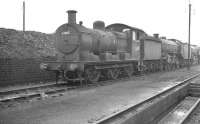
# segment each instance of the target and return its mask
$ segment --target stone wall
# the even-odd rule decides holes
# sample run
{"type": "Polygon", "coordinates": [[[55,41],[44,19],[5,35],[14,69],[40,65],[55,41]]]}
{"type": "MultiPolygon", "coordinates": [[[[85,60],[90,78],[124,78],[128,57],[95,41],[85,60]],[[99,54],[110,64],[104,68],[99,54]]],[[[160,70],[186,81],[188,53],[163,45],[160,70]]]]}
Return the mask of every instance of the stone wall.
{"type": "Polygon", "coordinates": [[[55,81],[55,74],[52,72],[48,72],[40,69],[40,63],[46,60],[36,59],[0,59],[0,86],[22,84],[36,83],[43,82],[51,81],[55,81]]]}

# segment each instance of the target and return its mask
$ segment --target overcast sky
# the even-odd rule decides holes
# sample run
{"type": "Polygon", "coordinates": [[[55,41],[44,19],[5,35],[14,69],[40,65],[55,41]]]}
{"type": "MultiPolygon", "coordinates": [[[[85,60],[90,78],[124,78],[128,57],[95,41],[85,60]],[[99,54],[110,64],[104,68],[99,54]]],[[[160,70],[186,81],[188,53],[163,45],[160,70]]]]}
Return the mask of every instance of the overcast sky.
{"type": "MultiPolygon", "coordinates": [[[[81,20],[86,27],[92,28],[92,23],[96,20],[103,20],[107,25],[113,23],[122,23],[142,29],[151,35],[154,33],[158,33],[162,36],[166,36],[168,38],[174,38],[182,40],[183,42],[187,42],[188,38],[188,4],[189,0],[25,0],[26,4],[26,29],[31,30],[38,31],[46,33],[53,33],[59,25],[67,22],[67,16],[66,11],[70,9],[78,10],[77,17],[77,23],[81,20]]],[[[0,27],[13,29],[22,30],[22,4],[23,0],[0,0],[0,27]]],[[[200,37],[199,33],[200,23],[200,0],[191,0],[192,6],[192,15],[191,38],[191,43],[200,45],[200,37]]]]}

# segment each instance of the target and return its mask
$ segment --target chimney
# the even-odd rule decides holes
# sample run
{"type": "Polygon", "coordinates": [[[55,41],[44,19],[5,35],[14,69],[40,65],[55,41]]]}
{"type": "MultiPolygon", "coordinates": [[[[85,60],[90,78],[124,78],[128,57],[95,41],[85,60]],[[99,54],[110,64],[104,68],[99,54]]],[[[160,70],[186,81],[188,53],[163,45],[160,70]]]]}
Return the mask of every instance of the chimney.
{"type": "Polygon", "coordinates": [[[76,24],[76,15],[77,11],[73,10],[69,10],[67,11],[68,15],[68,23],[71,24],[76,24]]]}
{"type": "Polygon", "coordinates": [[[156,33],[152,35],[156,38],[159,38],[159,34],[157,33],[156,33]]]}

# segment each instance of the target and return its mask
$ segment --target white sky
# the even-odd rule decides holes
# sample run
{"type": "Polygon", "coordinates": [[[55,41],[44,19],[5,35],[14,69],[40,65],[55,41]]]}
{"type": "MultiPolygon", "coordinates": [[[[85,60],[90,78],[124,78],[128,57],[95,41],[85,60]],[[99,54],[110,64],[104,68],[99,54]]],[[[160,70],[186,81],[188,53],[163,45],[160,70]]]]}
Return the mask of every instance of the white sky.
{"type": "MultiPolygon", "coordinates": [[[[26,30],[33,30],[48,33],[53,33],[56,29],[60,25],[67,22],[67,16],[66,11],[70,9],[78,10],[77,17],[77,24],[81,19],[86,27],[92,28],[92,25],[95,20],[103,20],[107,25],[113,23],[122,23],[142,29],[149,34],[158,33],[162,36],[166,36],[168,38],[174,38],[182,40],[183,42],[187,42],[188,38],[188,0],[25,0],[26,4],[26,30]]],[[[22,4],[23,0],[0,0],[0,27],[17,29],[22,31],[22,4]]],[[[191,38],[191,44],[200,44],[200,37],[199,33],[200,23],[200,0],[191,0],[192,4],[192,15],[191,38]]]]}

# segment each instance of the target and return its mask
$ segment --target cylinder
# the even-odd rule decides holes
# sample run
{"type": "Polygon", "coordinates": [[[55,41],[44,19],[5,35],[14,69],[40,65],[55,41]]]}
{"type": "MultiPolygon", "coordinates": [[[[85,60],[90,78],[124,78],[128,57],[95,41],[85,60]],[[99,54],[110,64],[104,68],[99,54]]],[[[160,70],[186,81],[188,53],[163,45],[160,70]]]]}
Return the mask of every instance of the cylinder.
{"type": "Polygon", "coordinates": [[[77,11],[73,10],[69,10],[67,11],[68,15],[68,23],[71,24],[76,24],[76,15],[77,11]]]}

